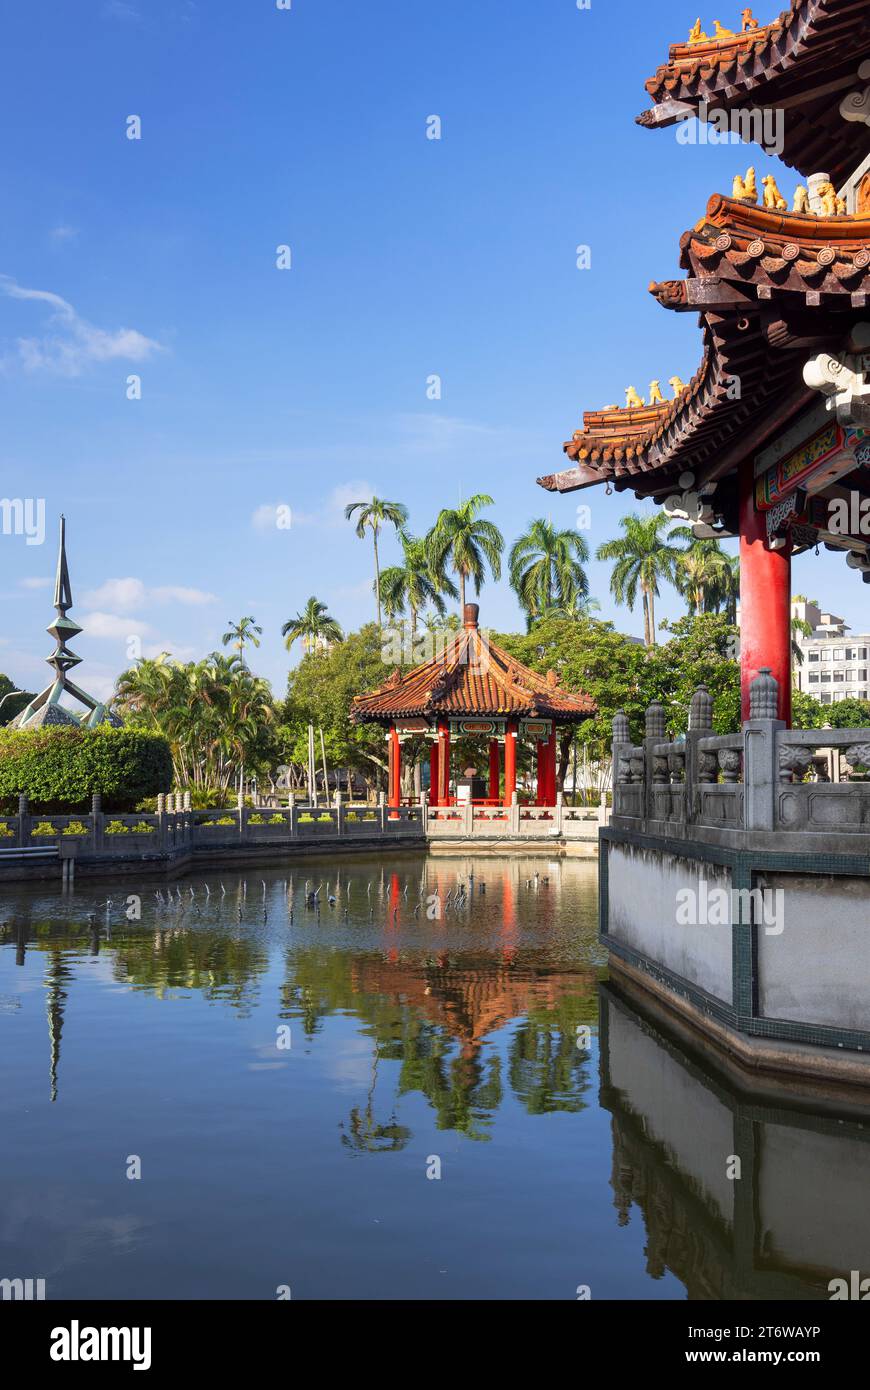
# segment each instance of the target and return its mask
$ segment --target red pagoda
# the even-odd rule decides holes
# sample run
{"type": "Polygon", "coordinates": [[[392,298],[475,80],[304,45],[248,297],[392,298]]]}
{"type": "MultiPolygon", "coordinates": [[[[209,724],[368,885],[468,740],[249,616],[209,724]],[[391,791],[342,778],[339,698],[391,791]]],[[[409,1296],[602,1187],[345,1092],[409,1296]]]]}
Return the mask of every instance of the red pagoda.
{"type": "Polygon", "coordinates": [[[380,689],[355,697],[350,714],[355,723],[379,723],[388,730],[389,766],[389,806],[401,804],[402,743],[422,735],[430,741],[430,805],[451,806],[451,737],[484,738],[489,743],[488,792],[481,804],[511,806],[517,789],[517,740],[535,742],[539,805],[554,806],[557,792],[557,728],[582,722],[597,711],[590,696],[563,691],[554,671],[541,676],[511,657],[480,631],[478,604],[465,604],[463,628],[449,639],[443,652],[403,675],[397,669],[380,689]]]}

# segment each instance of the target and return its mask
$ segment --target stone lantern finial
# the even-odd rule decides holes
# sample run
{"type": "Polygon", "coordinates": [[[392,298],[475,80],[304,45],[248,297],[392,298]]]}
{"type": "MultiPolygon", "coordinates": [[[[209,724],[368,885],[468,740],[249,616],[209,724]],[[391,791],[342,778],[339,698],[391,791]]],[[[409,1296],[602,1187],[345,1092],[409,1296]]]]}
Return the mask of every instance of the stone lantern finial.
{"type": "Polygon", "coordinates": [[[653,700],[645,712],[645,734],[647,738],[653,738],[664,741],[666,733],[666,713],[663,705],[657,700],[653,700]]]}
{"type": "Polygon", "coordinates": [[[708,731],[712,729],[713,700],[706,684],[702,682],[696,689],[692,697],[689,708],[689,731],[708,731]]]}
{"type": "Polygon", "coordinates": [[[779,692],[779,682],[772,676],[770,667],[763,667],[749,686],[750,707],[749,716],[751,720],[766,719],[776,720],[778,714],[779,692]]]}

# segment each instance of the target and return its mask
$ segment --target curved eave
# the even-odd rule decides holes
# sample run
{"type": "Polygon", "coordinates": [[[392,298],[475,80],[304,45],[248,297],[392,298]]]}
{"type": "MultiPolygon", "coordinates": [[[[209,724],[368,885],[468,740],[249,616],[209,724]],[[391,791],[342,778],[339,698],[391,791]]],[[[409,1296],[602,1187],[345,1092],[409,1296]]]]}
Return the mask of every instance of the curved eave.
{"type": "Polygon", "coordinates": [[[686,117],[699,115],[702,104],[710,111],[754,110],[781,111],[784,118],[783,147],[779,156],[805,176],[823,168],[839,187],[867,151],[861,123],[844,121],[839,110],[840,102],[861,85],[856,75],[862,60],[870,55],[870,16],[865,0],[791,0],[791,7],[772,22],[753,31],[702,43],[672,45],[667,63],[661,65],[644,86],[655,104],[635,119],[648,129],[670,126],[686,117]]]}

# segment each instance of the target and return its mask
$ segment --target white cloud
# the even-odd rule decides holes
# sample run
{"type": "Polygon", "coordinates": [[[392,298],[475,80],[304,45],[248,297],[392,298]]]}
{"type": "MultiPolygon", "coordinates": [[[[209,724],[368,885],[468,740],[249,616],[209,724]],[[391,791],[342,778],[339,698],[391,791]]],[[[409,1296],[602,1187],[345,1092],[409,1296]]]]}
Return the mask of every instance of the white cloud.
{"type": "Polygon", "coordinates": [[[144,636],[153,632],[151,625],[131,615],[124,616],[100,611],[86,613],[79,621],[86,636],[90,638],[126,639],[131,636],[144,636]]]}
{"type": "Polygon", "coordinates": [[[117,360],[139,362],[147,360],[153,353],[164,350],[162,345],[133,329],[124,327],[109,331],[91,324],[79,316],[71,304],[52,292],[21,287],[9,276],[0,276],[0,291],[13,299],[45,305],[50,310],[49,321],[56,328],[42,337],[20,338],[16,339],[17,357],[5,357],[6,366],[12,359],[29,371],[48,369],[70,376],[77,376],[89,365],[117,360]]]}
{"type": "Polygon", "coordinates": [[[50,236],[53,241],[60,243],[74,239],[78,236],[78,229],[66,224],[60,224],[51,229],[50,236]]]}
{"type": "Polygon", "coordinates": [[[104,18],[113,19],[124,21],[140,22],[142,18],[140,11],[131,0],[104,0],[102,12],[104,18]]]}
{"type": "Polygon", "coordinates": [[[40,577],[33,576],[18,580],[19,587],[30,590],[40,590],[50,588],[53,582],[49,576],[40,577]]]}
{"type": "Polygon", "coordinates": [[[86,605],[126,613],[150,604],[173,603],[189,606],[201,606],[215,601],[216,596],[206,591],[184,586],[159,586],[149,589],[141,579],[133,577],[112,578],[96,589],[85,593],[82,600],[86,605]]]}

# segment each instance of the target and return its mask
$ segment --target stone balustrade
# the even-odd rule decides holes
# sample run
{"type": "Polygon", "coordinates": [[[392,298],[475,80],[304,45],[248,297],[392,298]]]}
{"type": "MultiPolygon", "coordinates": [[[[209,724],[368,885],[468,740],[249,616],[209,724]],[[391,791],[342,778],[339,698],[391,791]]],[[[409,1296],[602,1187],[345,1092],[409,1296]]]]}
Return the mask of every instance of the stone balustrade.
{"type": "Polygon", "coordinates": [[[656,702],[646,711],[645,738],[639,746],[631,743],[626,715],[620,710],[613,720],[614,823],[660,836],[711,839],[717,831],[745,834],[870,834],[870,730],[789,730],[776,717],[777,682],[765,668],[752,684],[750,716],[739,732],[723,735],[712,734],[712,698],[704,685],[694,692],[685,735],[667,742],[662,707],[656,702]]]}

